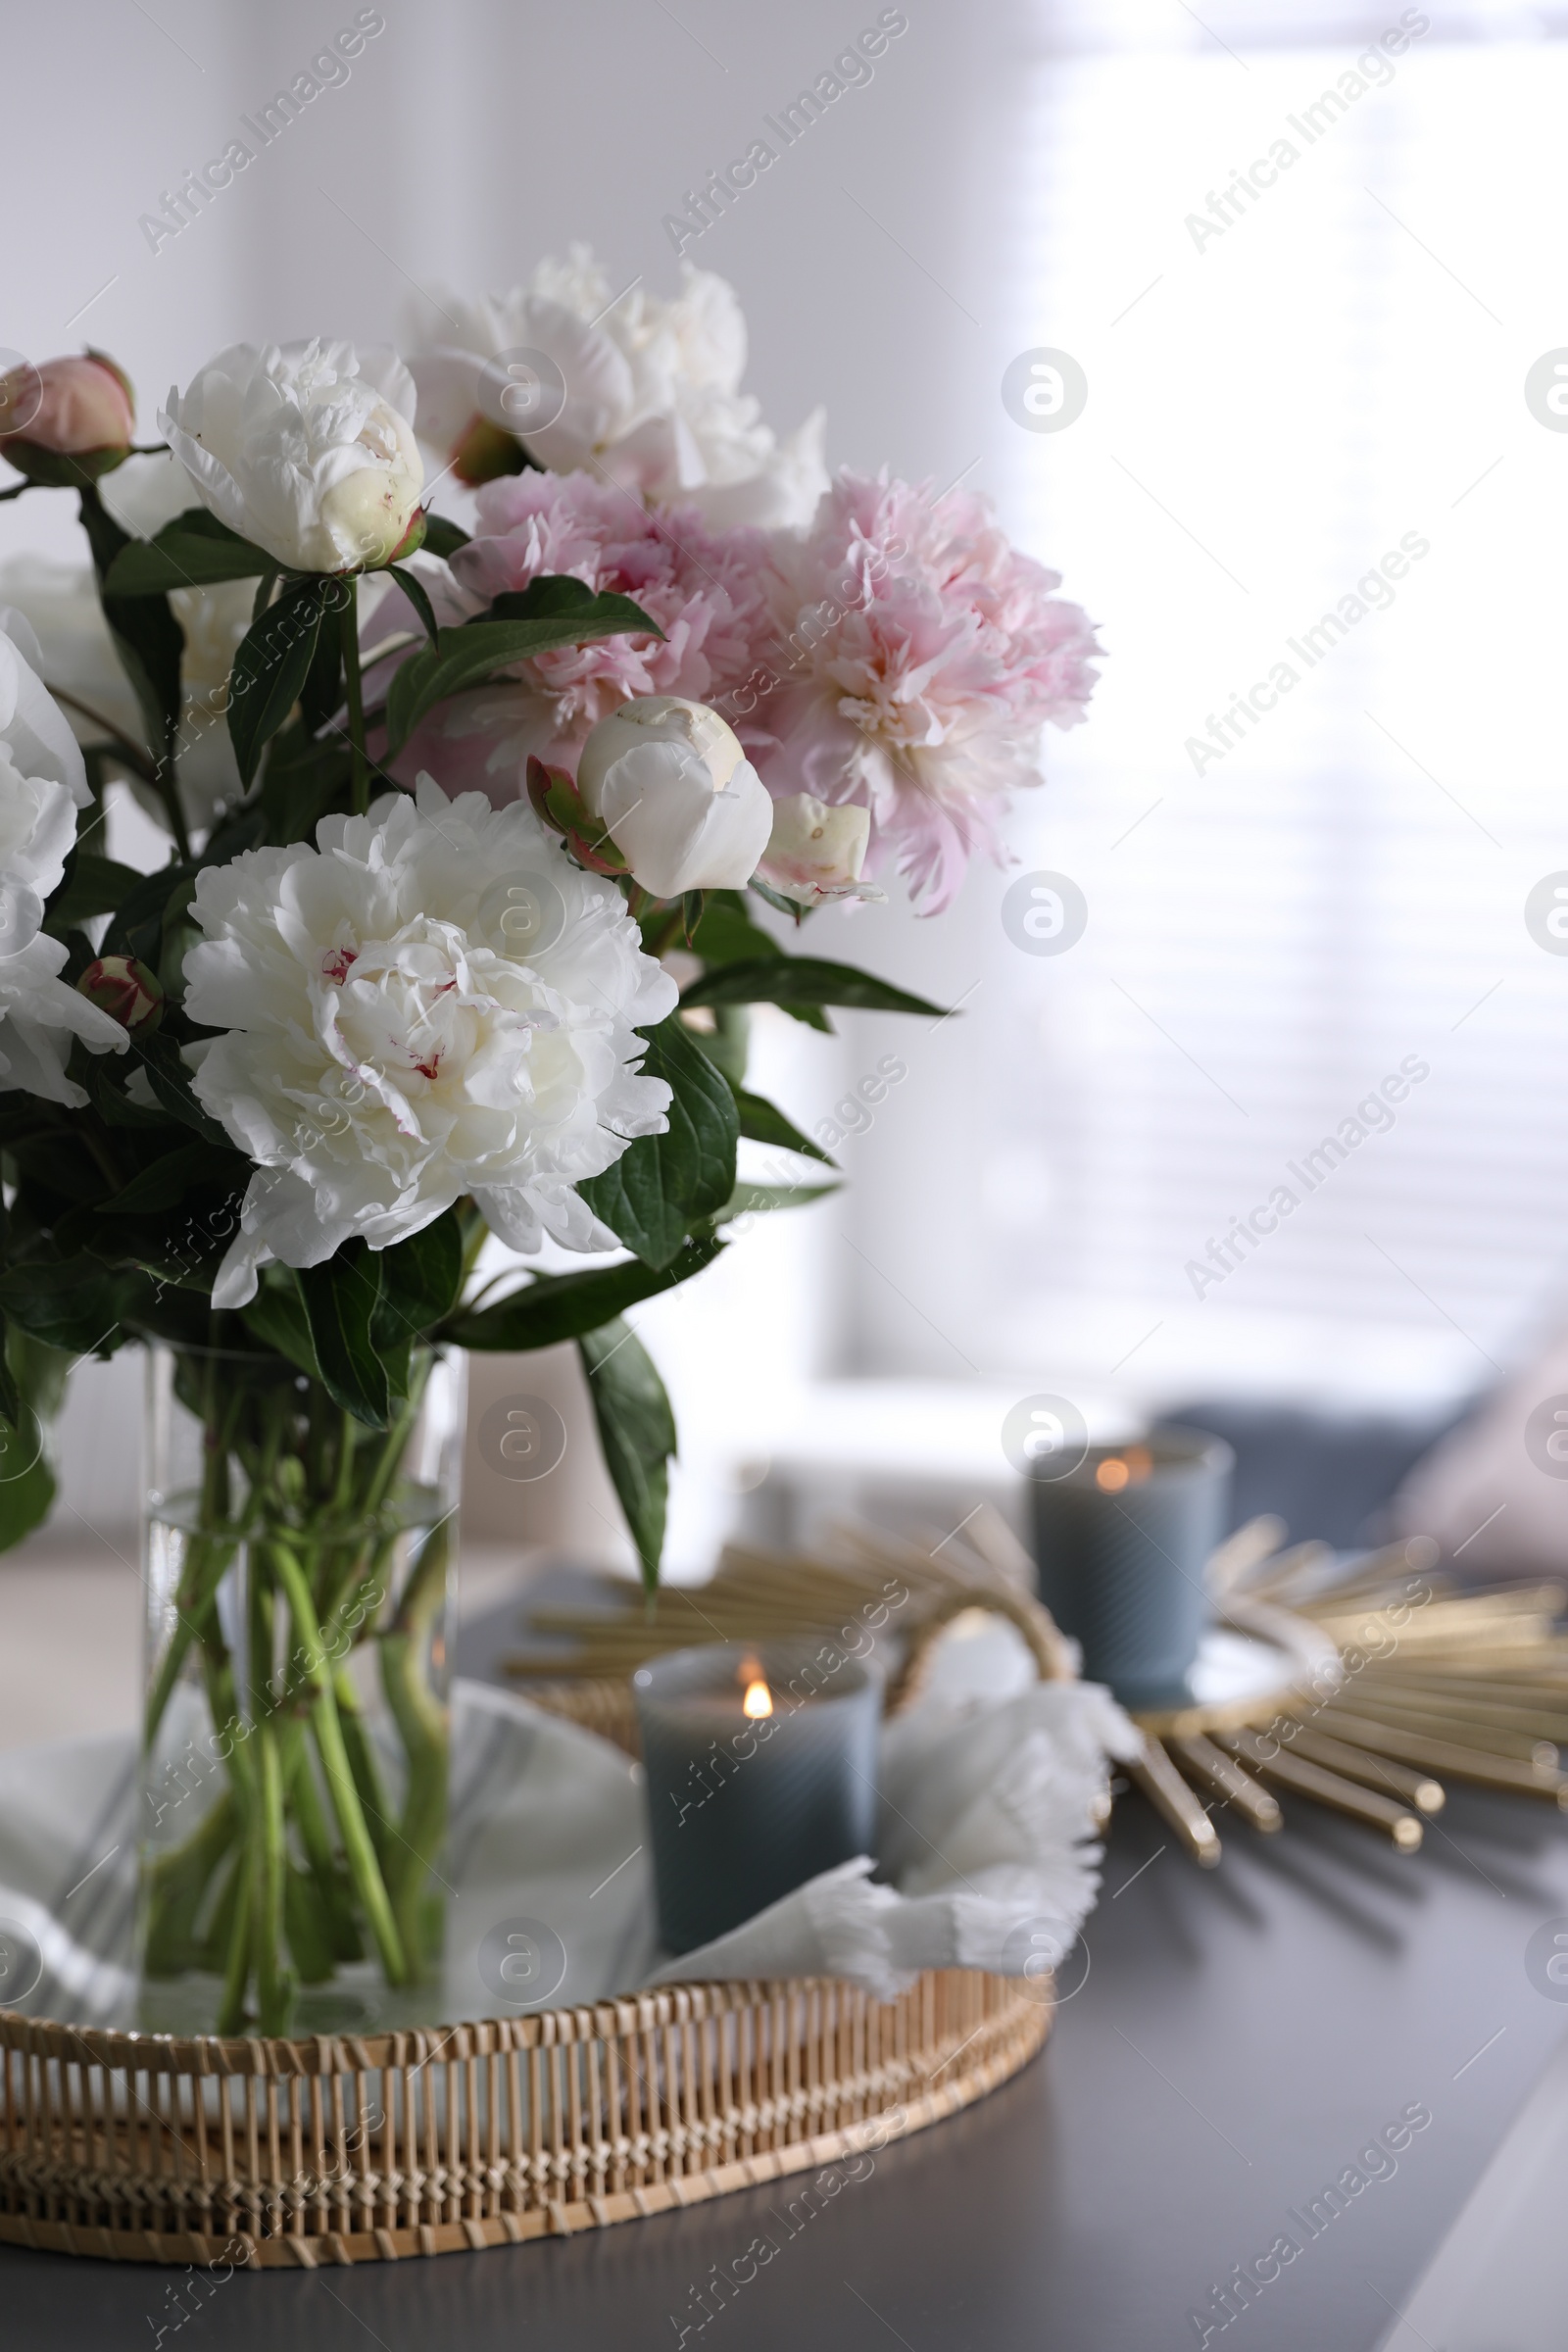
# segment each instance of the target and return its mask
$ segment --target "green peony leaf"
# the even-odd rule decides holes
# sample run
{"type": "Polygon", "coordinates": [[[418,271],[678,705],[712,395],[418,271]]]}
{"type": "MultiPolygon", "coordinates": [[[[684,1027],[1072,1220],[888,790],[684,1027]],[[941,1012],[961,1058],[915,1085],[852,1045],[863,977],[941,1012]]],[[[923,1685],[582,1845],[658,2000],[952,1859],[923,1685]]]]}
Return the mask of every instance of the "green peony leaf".
{"type": "Polygon", "coordinates": [[[701,920],[697,923],[690,945],[708,967],[782,956],[786,952],[749,916],[742,892],[729,890],[708,893],[701,920]]]}
{"type": "Polygon", "coordinates": [[[617,1321],[580,1337],[577,1347],[588,1378],[604,1457],[641,1561],[645,1587],[651,1592],[657,1587],[666,1520],[668,1462],[677,1450],[677,1432],[670,1404],[655,1365],[627,1324],[617,1321]]]}
{"type": "Polygon", "coordinates": [[[255,1337],[313,1378],[321,1378],[304,1300],[292,1271],[281,1268],[264,1269],[256,1298],[240,1311],[242,1321],[255,1337]]]}
{"type": "Polygon", "coordinates": [[[254,576],[275,567],[272,558],[235,533],[203,507],[188,510],[164,526],[151,541],[126,539],[109,565],[105,588],[116,597],[133,598],[164,594],[170,590],[254,576]]]}
{"type": "Polygon", "coordinates": [[[390,1399],[387,1370],[371,1334],[380,1295],[380,1260],[360,1239],[344,1245],[329,1261],[298,1272],[298,1282],[322,1381],[335,1401],[366,1426],[383,1430],[388,1424],[390,1399]]]}
{"type": "Polygon", "coordinates": [[[673,1090],[666,1132],[636,1139],[609,1171],[578,1183],[577,1192],[598,1217],[649,1266],[662,1270],[674,1262],[691,1226],[721,1209],[733,1190],[740,1114],[730,1083],[687,1034],[677,1015],[672,1015],[649,1033],[643,1073],[665,1079],[673,1090]]]}
{"type": "Polygon", "coordinates": [[[96,916],[115,912],[142,883],[143,877],[138,870],[92,852],[78,848],[71,863],[66,878],[49,902],[44,928],[58,939],[96,916]]]}
{"type": "Polygon", "coordinates": [[[46,1446],[45,1433],[37,1415],[24,1402],[15,1421],[8,1415],[0,1416],[0,1551],[9,1550],[46,1521],[56,1496],[56,1481],[46,1446]]]}
{"type": "Polygon", "coordinates": [[[390,1388],[399,1396],[408,1394],[411,1348],[454,1309],[463,1283],[465,1254],[462,1228],[455,1208],[450,1208],[420,1232],[379,1253],[380,1290],[371,1324],[371,1338],[386,1363],[390,1388]]]}
{"type": "Polygon", "coordinates": [[[743,1216],[808,1205],[844,1188],[837,1184],[777,1185],[739,1183],[729,1200],[715,1215],[714,1223],[722,1225],[743,1216]]]}
{"type": "Polygon", "coordinates": [[[616,633],[632,632],[662,636],[656,623],[631,599],[612,593],[595,594],[578,580],[548,575],[530,583],[526,590],[498,597],[489,613],[439,632],[438,642],[422,649],[400,666],[389,690],[386,713],[388,752],[394,755],[435,704],[541,652],[616,633]]]}
{"type": "Polygon", "coordinates": [[[781,955],[753,961],[727,963],[706,972],[682,993],[682,1007],[769,1002],[787,1007],[823,1005],[944,1016],[944,1008],[858,969],[826,960],[781,955]]]}
{"type": "Polygon", "coordinates": [[[95,486],[81,490],[79,508],[99,583],[104,615],[123,669],[136,695],[155,774],[167,758],[180,719],[182,700],[181,669],[184,652],[184,634],[165,597],[126,596],[110,589],[109,577],[122,555],[135,545],[105,509],[95,486]]]}
{"type": "Polygon", "coordinates": [[[228,1136],[199,1105],[191,1087],[190,1073],[173,1039],[159,1033],[135,1038],[131,1039],[130,1054],[139,1060],[152,1089],[163,1108],[218,1150],[233,1150],[228,1136]]]}
{"type": "Polygon", "coordinates": [[[330,577],[317,576],[301,581],[257,616],[239,647],[230,675],[227,706],[228,727],[242,780],[248,785],[254,777],[266,743],[283,727],[310,677],[324,617],[330,609],[335,619],[341,584],[330,577]]]}
{"type": "Polygon", "coordinates": [[[439,632],[432,606],[424,586],[413,572],[394,564],[388,567],[391,577],[399,586],[415,610],[432,645],[438,642],[439,632]]]}
{"type": "Polygon", "coordinates": [[[226,1186],[242,1194],[252,1172],[252,1164],[244,1155],[232,1150],[198,1141],[180,1147],[154,1161],[94,1211],[99,1216],[139,1216],[175,1207],[189,1191],[226,1186]]]}
{"type": "Polygon", "coordinates": [[[656,1270],[637,1259],[561,1276],[536,1277],[523,1289],[490,1305],[458,1317],[448,1336],[468,1349],[520,1352],[548,1347],[600,1328],[631,1306],[669,1290],[701,1273],[720,1253],[723,1244],[711,1239],[687,1242],[669,1266],[656,1270]]]}
{"type": "Polygon", "coordinates": [[[470,536],[449,517],[427,513],[425,516],[425,531],[422,545],[424,550],[448,561],[461,547],[468,544],[470,536]]]}
{"type": "Polygon", "coordinates": [[[0,1278],[0,1309],[20,1331],[73,1356],[112,1354],[124,1336],[122,1320],[147,1286],[140,1276],[111,1270],[96,1258],[82,1253],[64,1259],[27,1261],[10,1266],[0,1278]]]}
{"type": "Polygon", "coordinates": [[[812,1158],[830,1167],[838,1166],[826,1152],[797,1129],[784,1113],[768,1101],[737,1086],[734,1090],[740,1117],[740,1135],[747,1140],[778,1146],[812,1158]]]}

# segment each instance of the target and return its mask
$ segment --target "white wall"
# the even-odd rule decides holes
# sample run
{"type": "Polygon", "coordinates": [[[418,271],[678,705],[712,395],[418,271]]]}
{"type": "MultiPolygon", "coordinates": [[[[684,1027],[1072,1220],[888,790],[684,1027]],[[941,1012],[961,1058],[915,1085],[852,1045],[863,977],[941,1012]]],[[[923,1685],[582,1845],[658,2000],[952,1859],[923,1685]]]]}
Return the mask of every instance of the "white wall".
{"type": "MultiPolygon", "coordinates": [[[[629,3],[524,11],[487,0],[391,0],[345,85],[326,91],[177,237],[151,251],[137,220],[300,71],[356,7],[298,0],[243,12],[211,0],[160,0],[155,11],[69,1],[9,26],[7,346],[42,358],[89,339],[118,357],[139,386],[144,439],[167,388],[225,343],[326,331],[396,340],[416,284],[501,288],[575,238],[590,241],[614,278],[673,290],[679,263],[660,222],[710,169],[736,154],[877,15],[881,0],[808,0],[790,11],[684,0],[677,14],[629,3]]],[[[850,91],[687,256],[733,280],[752,323],[751,384],[779,430],[826,403],[830,462],[984,484],[1005,423],[994,388],[1018,340],[1006,299],[1024,48],[1022,10],[916,0],[866,85],[850,91]]],[[[883,1324],[878,1278],[842,1239],[830,1209],[810,1234],[757,1233],[698,1297],[653,1309],[645,1329],[670,1374],[689,1458],[700,1467],[712,1444],[767,1451],[772,1374],[859,1361],[867,1320],[883,1324]]],[[[84,1378],[65,1429],[70,1502],[101,1524],[128,1517],[137,1389],[130,1360],[84,1378]]],[[[874,1024],[851,1015],[841,1045],[796,1033],[773,1041],[781,1095],[799,1117],[815,1120],[884,1045],[874,1024]]],[[[858,918],[852,949],[871,965],[910,964],[934,990],[965,985],[962,922],[922,932],[918,956],[900,947],[909,918],[879,908],[858,918]]],[[[33,494],[0,510],[0,558],[26,547],[73,555],[80,545],[68,497],[33,494]]],[[[893,1151],[917,1093],[970,1067],[963,1048],[918,1056],[884,1111],[876,1147],[893,1151]]]]}

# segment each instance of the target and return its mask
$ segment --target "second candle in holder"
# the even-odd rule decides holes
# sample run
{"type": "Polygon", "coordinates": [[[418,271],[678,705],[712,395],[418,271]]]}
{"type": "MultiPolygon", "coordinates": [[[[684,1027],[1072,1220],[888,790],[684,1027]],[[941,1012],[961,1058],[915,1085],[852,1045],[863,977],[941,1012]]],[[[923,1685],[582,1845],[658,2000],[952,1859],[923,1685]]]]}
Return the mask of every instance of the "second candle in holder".
{"type": "Polygon", "coordinates": [[[632,1680],[641,1732],[662,1942],[670,1953],[683,1953],[725,1934],[817,1874],[873,1849],[881,1676],[875,1667],[820,1642],[709,1645],[669,1653],[638,1669],[632,1680]]]}

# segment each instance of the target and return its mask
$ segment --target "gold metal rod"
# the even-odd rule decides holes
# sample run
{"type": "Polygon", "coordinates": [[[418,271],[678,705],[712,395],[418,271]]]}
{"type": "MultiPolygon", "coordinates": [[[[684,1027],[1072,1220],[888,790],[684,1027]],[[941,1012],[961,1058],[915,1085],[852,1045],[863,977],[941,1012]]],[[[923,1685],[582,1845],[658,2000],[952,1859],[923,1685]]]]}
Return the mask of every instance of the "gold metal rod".
{"type": "Polygon", "coordinates": [[[1475,1724],[1440,1708],[1429,1708],[1417,1700],[1404,1700],[1357,1690],[1348,1703],[1357,1713],[1399,1730],[1446,1740],[1457,1746],[1555,1771],[1561,1762],[1554,1742],[1494,1725],[1475,1724]]]}
{"type": "Polygon", "coordinates": [[[1283,1812],[1275,1796],[1241,1768],[1237,1761],[1200,1733],[1170,1737],[1165,1742],[1168,1751],[1230,1804],[1255,1829],[1264,1833],[1278,1832],[1283,1822],[1283,1812]]]}
{"type": "Polygon", "coordinates": [[[1497,1627],[1516,1631],[1521,1623],[1552,1623],[1562,1611],[1561,1587],[1546,1587],[1517,1593],[1457,1598],[1436,1597],[1417,1608],[1395,1596],[1347,1609],[1341,1604],[1321,1603],[1301,1610],[1327,1630],[1354,1633],[1359,1629],[1377,1629],[1386,1620],[1388,1630],[1403,1640],[1420,1638],[1427,1630],[1441,1627],[1446,1636],[1497,1627]]]}
{"type": "Polygon", "coordinates": [[[1443,1669],[1486,1659],[1491,1672],[1510,1671],[1514,1665],[1546,1655],[1554,1625],[1546,1617],[1498,1619],[1494,1631],[1430,1621],[1423,1627],[1369,1618],[1311,1621],[1344,1652],[1359,1652],[1383,1665],[1395,1658],[1426,1666],[1437,1664],[1443,1669]]]}
{"type": "Polygon", "coordinates": [[[1204,1867],[1214,1867],[1221,1858],[1221,1844],[1207,1814],[1157,1740],[1146,1739],[1142,1757],[1128,1762],[1124,1767],[1133,1781],[1178,1834],[1196,1860],[1204,1867]]]}
{"type": "Polygon", "coordinates": [[[1289,1751],[1382,1792],[1394,1794],[1428,1816],[1442,1810],[1446,1794],[1439,1781],[1396,1762],[1357,1748],[1318,1729],[1303,1724],[1287,1737],[1282,1730],[1289,1751]]]}
{"type": "Polygon", "coordinates": [[[1489,1787],[1527,1792],[1554,1800],[1568,1783],[1561,1771],[1543,1772],[1528,1762],[1492,1755],[1449,1741],[1395,1728],[1374,1718],[1336,1707],[1325,1709],[1318,1720],[1324,1730],[1352,1743],[1448,1777],[1461,1778],[1489,1787]]]}
{"type": "MultiPolygon", "coordinates": [[[[1493,1588],[1482,1592],[1465,1594],[1437,1591],[1431,1600],[1411,1611],[1411,1622],[1440,1610],[1452,1618],[1483,1622],[1495,1617],[1544,1615],[1555,1618],[1568,1602],[1568,1592],[1560,1582],[1542,1582],[1493,1588]]],[[[1390,1593],[1384,1606],[1405,1605],[1402,1595],[1390,1593]]],[[[1323,1595],[1320,1605],[1334,1606],[1339,1596],[1333,1592],[1323,1595]]],[[[1378,1613],[1369,1602],[1360,1613],[1378,1613]]]]}
{"type": "MultiPolygon", "coordinates": [[[[1443,1690],[1453,1697],[1518,1703],[1525,1699],[1540,1699],[1542,1704],[1568,1706],[1568,1671],[1526,1674],[1509,1663],[1497,1665],[1497,1653],[1486,1645],[1468,1644],[1463,1655],[1404,1658],[1396,1651],[1385,1657],[1369,1658],[1361,1671],[1367,1681],[1386,1681],[1443,1690]]],[[[1511,1642],[1503,1657],[1511,1659],[1515,1647],[1511,1642]]]]}
{"type": "MultiPolygon", "coordinates": [[[[1391,1601],[1409,1596],[1396,1588],[1407,1587],[1411,1579],[1421,1577],[1430,1590],[1452,1591],[1452,1587],[1431,1575],[1438,1557],[1437,1547],[1428,1539],[1413,1539],[1387,1546],[1370,1555],[1342,1579],[1322,1585],[1303,1604],[1329,1608],[1366,1593],[1376,1593],[1391,1601]]],[[[1298,1550],[1327,1548],[1300,1546],[1298,1550]]]]}
{"type": "Polygon", "coordinates": [[[1285,1521],[1269,1513],[1253,1517],[1223,1540],[1209,1555],[1202,1569],[1203,1582],[1212,1595],[1224,1595],[1245,1579],[1267,1573],[1269,1579],[1278,1574],[1290,1555],[1282,1555],[1279,1548],[1287,1532],[1285,1521]]]}
{"type": "Polygon", "coordinates": [[[1386,1833],[1399,1852],[1414,1852],[1422,1842],[1422,1825],[1416,1815],[1400,1804],[1286,1750],[1274,1751],[1274,1745],[1254,1733],[1241,1732],[1224,1736],[1223,1743],[1270,1780],[1386,1833]]]}
{"type": "Polygon", "coordinates": [[[1568,1742],[1568,1708],[1533,1702],[1519,1694],[1507,1701],[1490,1697],[1474,1697],[1434,1683],[1396,1677],[1368,1675],[1356,1678],[1356,1690],[1380,1709],[1385,1702],[1419,1709],[1477,1726],[1491,1726],[1527,1735],[1533,1739],[1568,1742]]]}
{"type": "Polygon", "coordinates": [[[1506,1676],[1488,1674],[1481,1664],[1472,1672],[1445,1662],[1424,1660],[1405,1671],[1383,1663],[1365,1668],[1357,1680],[1397,1682],[1403,1687],[1427,1689],[1457,1699],[1473,1699],[1513,1704],[1529,1703],[1568,1710],[1568,1676],[1528,1676],[1521,1672],[1506,1676]]]}
{"type": "Polygon", "coordinates": [[[1365,1671],[1370,1675],[1421,1681],[1448,1688],[1458,1694],[1516,1698],[1521,1691],[1568,1702],[1568,1643],[1522,1644],[1513,1639],[1512,1632],[1506,1644],[1470,1642],[1450,1656],[1404,1658],[1396,1651],[1367,1661],[1365,1671]]]}

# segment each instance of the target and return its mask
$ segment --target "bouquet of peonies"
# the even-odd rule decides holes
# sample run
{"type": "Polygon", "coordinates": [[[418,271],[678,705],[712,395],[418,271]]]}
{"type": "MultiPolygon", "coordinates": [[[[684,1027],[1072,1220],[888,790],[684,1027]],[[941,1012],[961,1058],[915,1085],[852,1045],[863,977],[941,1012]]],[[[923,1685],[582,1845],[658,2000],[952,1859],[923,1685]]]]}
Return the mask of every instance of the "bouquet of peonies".
{"type": "MultiPolygon", "coordinates": [[[[393,1988],[422,1982],[440,1945],[432,1886],[445,1815],[444,1526],[411,1449],[436,1368],[455,1350],[579,1344],[609,1466],[649,1581],[658,1576],[674,1421],[625,1310],[703,1272],[758,1191],[735,1176],[743,1137],[820,1162],[827,1154],[745,1084],[747,1007],[765,1003],[821,1029],[832,1005],[937,1010],[837,958],[797,951],[804,917],[900,876],[924,910],[944,907],[1036,760],[1040,726],[1083,717],[1095,641],[1054,575],[1010,550],[977,498],[822,470],[819,418],[780,445],[741,390],[745,330],[728,288],[692,270],[674,302],[611,291],[580,252],[506,300],[445,307],[414,362],[334,342],[223,351],[158,416],[165,444],[136,452],[130,386],[100,354],[18,368],[0,383],[0,449],[28,488],[66,488],[78,499],[92,581],[24,559],[0,572],[0,1544],[39,1524],[54,1493],[42,1433],[72,1359],[148,1342],[202,1441],[190,1491],[167,1501],[163,1627],[148,1702],[148,1755],[197,1725],[221,1765],[189,1835],[150,1834],[143,1882],[143,1965],[153,1978],[211,1977],[220,2026],[281,2030],[297,1989],[363,1963],[393,1988]],[[103,854],[105,807],[122,784],[165,825],[168,860],[145,874],[103,854]],[[551,1241],[598,1262],[520,1280],[478,1269],[489,1237],[525,1257],[551,1241]],[[473,490],[471,534],[428,508],[425,455],[473,490]]],[[[817,1197],[804,1175],[767,1203],[817,1197]]]]}

